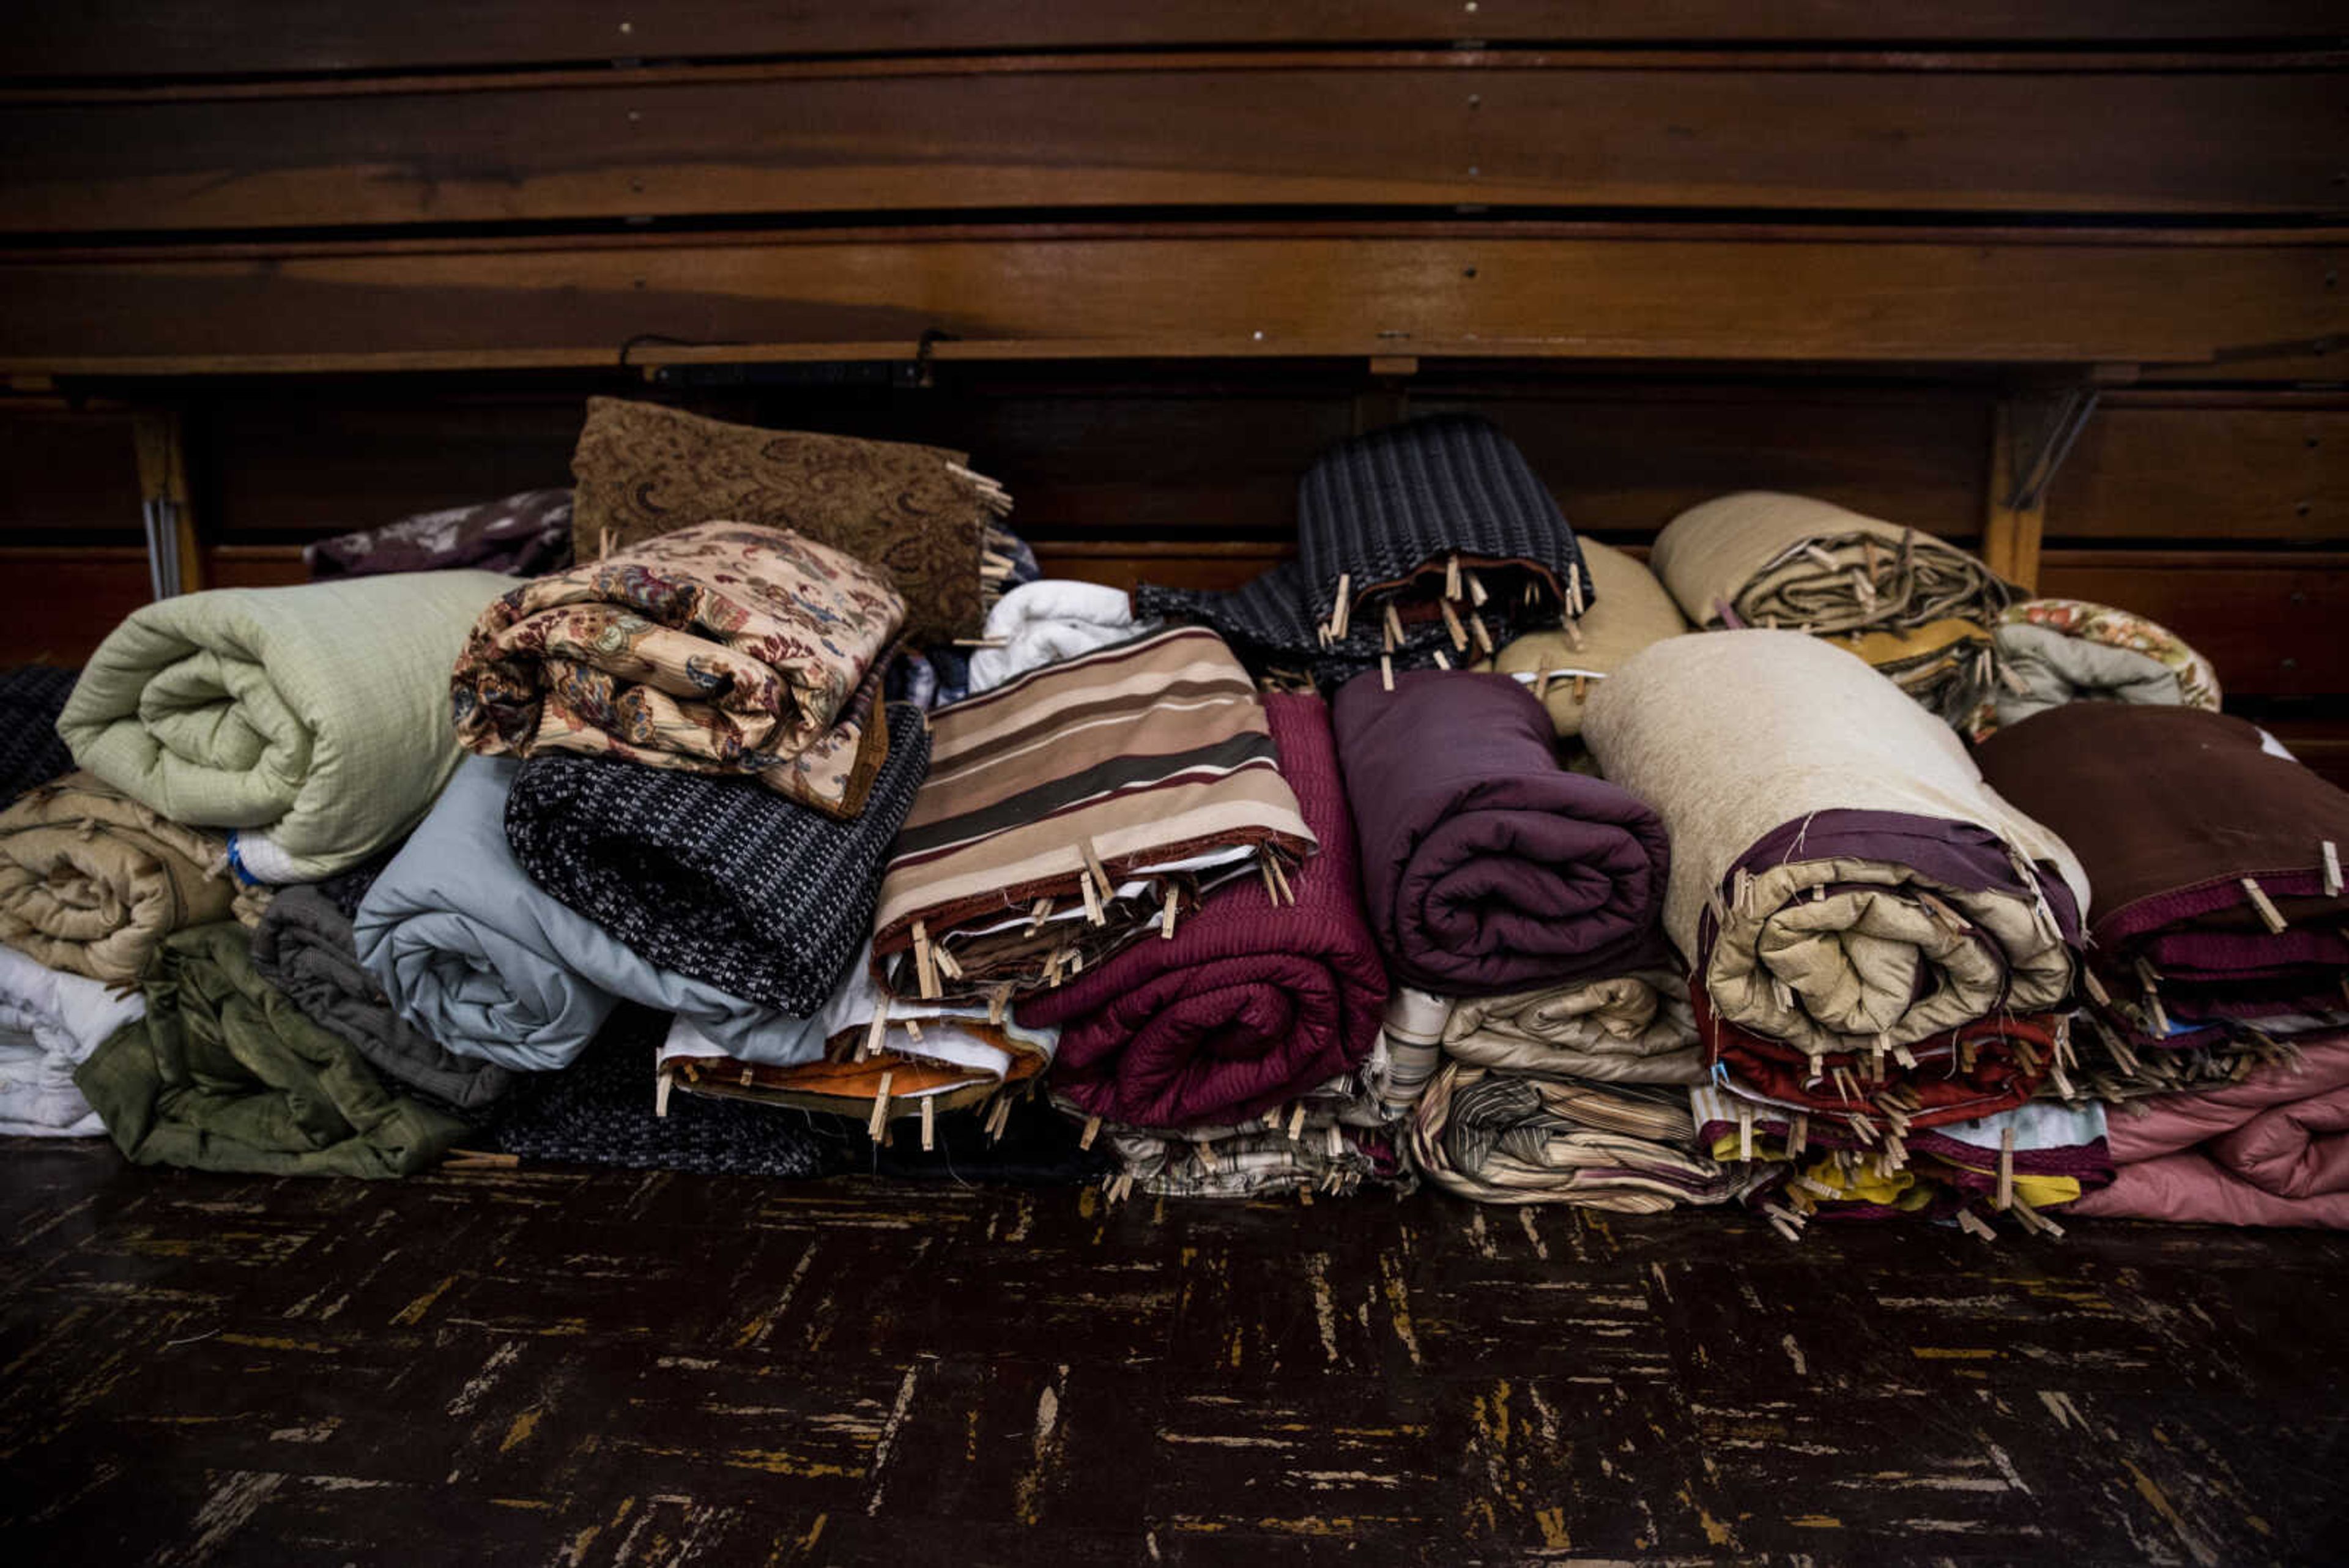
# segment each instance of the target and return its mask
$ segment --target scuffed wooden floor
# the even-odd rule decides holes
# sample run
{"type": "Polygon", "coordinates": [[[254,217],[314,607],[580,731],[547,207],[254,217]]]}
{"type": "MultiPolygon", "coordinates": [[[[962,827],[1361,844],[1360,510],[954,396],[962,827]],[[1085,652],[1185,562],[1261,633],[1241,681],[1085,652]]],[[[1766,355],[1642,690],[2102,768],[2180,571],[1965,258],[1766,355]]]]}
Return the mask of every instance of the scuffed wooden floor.
{"type": "Polygon", "coordinates": [[[2349,1554],[2349,1237],[2075,1225],[2066,1243],[1979,1242],[1926,1228],[1815,1229],[1799,1248],[1742,1219],[1699,1215],[1646,1220],[1473,1209],[1446,1200],[1102,1207],[1096,1194],[561,1172],[447,1177],[402,1184],[248,1180],[128,1170],[106,1146],[0,1144],[0,1550],[12,1563],[1097,1563],[1687,1560],[2228,1563],[2349,1554]]]}

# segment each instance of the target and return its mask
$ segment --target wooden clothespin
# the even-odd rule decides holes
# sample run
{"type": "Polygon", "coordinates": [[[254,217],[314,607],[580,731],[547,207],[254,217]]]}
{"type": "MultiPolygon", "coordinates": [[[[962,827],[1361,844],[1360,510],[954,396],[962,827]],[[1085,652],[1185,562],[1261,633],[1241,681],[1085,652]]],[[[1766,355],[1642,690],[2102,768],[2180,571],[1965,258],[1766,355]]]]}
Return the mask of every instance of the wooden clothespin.
{"type": "Polygon", "coordinates": [[[1288,1125],[1288,1138],[1293,1143],[1301,1143],[1307,1111],[1300,1100],[1293,1107],[1288,1125]]]}
{"type": "Polygon", "coordinates": [[[1163,904],[1163,921],[1160,935],[1163,940],[1172,941],[1175,935],[1180,893],[1179,887],[1171,885],[1166,888],[1163,904]]]}
{"type": "Polygon", "coordinates": [[[2341,855],[2336,842],[2328,840],[2322,843],[2323,896],[2330,898],[2339,897],[2344,889],[2344,874],[2341,855]]]}
{"type": "Polygon", "coordinates": [[[1345,1151],[1342,1135],[1337,1123],[1333,1121],[1326,1127],[1326,1149],[1328,1157],[1333,1160],[1341,1158],[1345,1151]]]}
{"type": "Polygon", "coordinates": [[[1080,1143],[1080,1150],[1090,1150],[1098,1135],[1102,1125],[1102,1118],[1098,1114],[1088,1117],[1081,1135],[1080,1143]]]}
{"type": "Polygon", "coordinates": [[[1333,613],[1332,628],[1335,639],[1341,640],[1348,635],[1350,622],[1350,574],[1340,572],[1336,589],[1336,605],[1333,613]]]}
{"type": "Polygon", "coordinates": [[[1001,637],[978,637],[974,638],[957,638],[952,640],[953,647],[968,649],[1001,649],[1009,646],[1009,639],[1001,637]]]}
{"type": "Polygon", "coordinates": [[[1569,563],[1568,602],[1571,618],[1578,618],[1585,612],[1586,604],[1580,563],[1577,561],[1569,563]]]}
{"type": "Polygon", "coordinates": [[[2109,1008],[2112,1003],[2112,998],[2094,969],[2083,961],[2081,967],[2081,986],[2085,994],[2098,1006],[2109,1008]]]}
{"type": "Polygon", "coordinates": [[[1448,558],[1445,570],[1444,597],[1446,601],[1459,598],[1464,591],[1461,567],[1457,553],[1454,553],[1448,558]]]}
{"type": "Polygon", "coordinates": [[[1437,668],[1449,670],[1453,668],[1449,658],[1441,648],[1432,650],[1432,658],[1437,668]]]}
{"type": "Polygon", "coordinates": [[[2240,879],[2240,886],[2271,934],[2282,934],[2287,928],[2287,920],[2255,877],[2247,876],[2240,879]]]}
{"type": "Polygon", "coordinates": [[[917,1018],[908,1016],[902,1021],[910,1041],[916,1044],[919,1044],[923,1038],[921,1024],[917,1018]]]}
{"type": "MultiPolygon", "coordinates": [[[[1115,889],[1091,839],[1086,838],[1080,841],[1080,849],[1084,860],[1087,872],[1098,887],[1101,901],[1103,906],[1115,897],[1115,889]]],[[[1097,925],[1104,922],[1097,918],[1092,923],[1097,925]]]]}
{"type": "Polygon", "coordinates": [[[1996,1231],[1967,1208],[1959,1210],[1955,1216],[1955,1221],[1961,1231],[1985,1242],[1994,1242],[1997,1239],[1996,1231]]]}
{"type": "Polygon", "coordinates": [[[1023,934],[1031,935],[1040,930],[1050,917],[1055,902],[1050,896],[1037,898],[1031,907],[1029,920],[1023,934]]]}
{"type": "Polygon", "coordinates": [[[934,959],[932,949],[925,920],[914,920],[912,930],[918,987],[921,997],[934,999],[943,995],[934,959]]]}
{"type": "Polygon", "coordinates": [[[1739,1128],[1739,1159],[1750,1162],[1754,1158],[1754,1114],[1752,1105],[1741,1103],[1737,1108],[1737,1118],[1739,1128]]]}
{"type": "Polygon", "coordinates": [[[1576,702],[1582,705],[1587,700],[1588,679],[1587,675],[1578,672],[1573,676],[1572,684],[1573,696],[1576,702]]]}
{"type": "Polygon", "coordinates": [[[867,1127],[869,1140],[877,1143],[882,1142],[888,1117],[888,1109],[894,1076],[894,1071],[884,1070],[877,1086],[867,1127]]]}
{"type": "Polygon", "coordinates": [[[1097,928],[1105,924],[1105,914],[1089,873],[1080,872],[1080,890],[1081,894],[1088,923],[1097,928]]]}
{"type": "Polygon", "coordinates": [[[1487,604],[1489,597],[1488,592],[1479,575],[1474,569],[1464,572],[1465,582],[1472,605],[1480,608],[1487,604]]]}
{"type": "Polygon", "coordinates": [[[1799,1157],[1806,1145],[1808,1133],[1808,1117],[1806,1113],[1797,1113],[1793,1116],[1787,1139],[1786,1153],[1790,1160],[1799,1157]]]}
{"type": "Polygon", "coordinates": [[[2015,1128],[2011,1122],[2002,1128],[1997,1172],[1997,1184],[1994,1207],[2002,1211],[2007,1210],[2013,1204],[2013,1163],[2015,1142],[2015,1128]]]}
{"type": "Polygon", "coordinates": [[[1211,1172],[1217,1168],[1220,1162],[1214,1151],[1212,1140],[1201,1140],[1192,1146],[1195,1154],[1203,1169],[1211,1172]]]}
{"type": "Polygon", "coordinates": [[[657,1117],[666,1117],[673,1082],[673,1074],[668,1071],[661,1071],[657,1077],[655,1110],[657,1117]]]}
{"type": "Polygon", "coordinates": [[[939,971],[947,978],[960,981],[966,978],[959,962],[954,957],[950,949],[942,943],[933,949],[933,959],[939,971]]]}
{"type": "Polygon", "coordinates": [[[1391,654],[1381,653],[1380,661],[1382,689],[1391,693],[1394,689],[1393,671],[1391,654]]]}
{"type": "Polygon", "coordinates": [[[1557,672],[1545,667],[1537,674],[1535,684],[1534,691],[1537,700],[1546,701],[1550,683],[1557,672]]]}
{"type": "Polygon", "coordinates": [[[1297,897],[1278,855],[1267,854],[1264,858],[1270,868],[1279,894],[1275,902],[1283,902],[1293,907],[1297,902],[1297,897]]]}
{"type": "Polygon", "coordinates": [[[1403,629],[1393,602],[1390,599],[1382,605],[1383,648],[1389,651],[1400,647],[1405,640],[1403,629]]]}
{"type": "Polygon", "coordinates": [[[1893,1046],[1892,1055],[1895,1062],[1905,1070],[1915,1071],[1919,1064],[1918,1060],[1914,1054],[1905,1044],[1893,1046]]]}
{"type": "Polygon", "coordinates": [[[1475,642],[1487,658],[1494,656],[1496,650],[1495,641],[1482,616],[1472,611],[1466,619],[1475,642]]]}
{"type": "Polygon", "coordinates": [[[935,1149],[936,1096],[924,1096],[921,1104],[921,1147],[926,1153],[935,1149]]]}
{"type": "Polygon", "coordinates": [[[990,1025],[999,1026],[1004,1023],[1011,991],[1010,985],[1006,983],[998,985],[990,993],[988,1010],[988,1022],[990,1025]]]}

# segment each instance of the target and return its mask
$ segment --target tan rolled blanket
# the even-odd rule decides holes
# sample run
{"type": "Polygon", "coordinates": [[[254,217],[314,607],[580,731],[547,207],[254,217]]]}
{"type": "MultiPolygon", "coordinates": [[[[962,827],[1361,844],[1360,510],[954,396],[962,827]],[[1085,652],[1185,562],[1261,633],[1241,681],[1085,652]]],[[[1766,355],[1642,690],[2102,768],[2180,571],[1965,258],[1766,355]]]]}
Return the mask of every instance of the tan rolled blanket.
{"type": "Polygon", "coordinates": [[[0,940],[48,967],[111,982],[139,979],[164,939],[178,930],[230,918],[238,892],[225,873],[226,839],[167,820],[90,773],[78,771],[26,794],[0,815],[0,940]]]}
{"type": "Polygon", "coordinates": [[[1415,1111],[1407,1143],[1413,1163],[1441,1188],[1476,1201],[1509,1204],[1561,1203],[1627,1213],[1658,1213],[1681,1204],[1718,1204],[1738,1194],[1739,1176],[1696,1151],[1696,1130],[1684,1087],[1612,1086],[1487,1069],[1453,1062],[1438,1073],[1415,1111]]]}
{"type": "Polygon", "coordinates": [[[1546,705],[1560,737],[1578,734],[1589,686],[1641,649],[1662,639],[1688,632],[1689,625],[1669,591],[1640,561],[1614,547],[1584,537],[1579,544],[1594,590],[1591,606],[1576,623],[1516,639],[1476,668],[1514,675],[1530,686],[1546,705]]]}
{"type": "Polygon", "coordinates": [[[1667,971],[1653,971],[1561,985],[1495,997],[1455,1001],[1444,1030],[1444,1053],[1469,1064],[1514,1072],[1572,1076],[1609,1083],[1690,1085],[1702,1081],[1706,1071],[1684,978],[1667,971]]]}
{"type": "Polygon", "coordinates": [[[1823,634],[1878,628],[1919,628],[1951,616],[1988,626],[2016,594],[1978,558],[1936,537],[1808,497],[1769,492],[1740,492],[1703,503],[1678,515],[1658,536],[1648,564],[1698,627],[1769,627],[1823,634]]]}

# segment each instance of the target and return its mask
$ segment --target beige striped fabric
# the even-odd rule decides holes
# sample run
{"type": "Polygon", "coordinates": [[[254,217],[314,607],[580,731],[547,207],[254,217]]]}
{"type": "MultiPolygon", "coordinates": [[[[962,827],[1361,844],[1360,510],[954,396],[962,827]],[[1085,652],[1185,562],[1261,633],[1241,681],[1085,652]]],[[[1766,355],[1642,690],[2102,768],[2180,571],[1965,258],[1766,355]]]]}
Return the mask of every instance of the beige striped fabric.
{"type": "Polygon", "coordinates": [[[1263,875],[1277,883],[1317,845],[1278,764],[1258,694],[1221,638],[1205,628],[1181,627],[1039,670],[932,716],[931,770],[901,832],[878,895],[874,976],[895,995],[995,998],[1058,984],[1161,922],[1169,894],[1186,910],[1204,888],[1237,875],[1263,875]]]}

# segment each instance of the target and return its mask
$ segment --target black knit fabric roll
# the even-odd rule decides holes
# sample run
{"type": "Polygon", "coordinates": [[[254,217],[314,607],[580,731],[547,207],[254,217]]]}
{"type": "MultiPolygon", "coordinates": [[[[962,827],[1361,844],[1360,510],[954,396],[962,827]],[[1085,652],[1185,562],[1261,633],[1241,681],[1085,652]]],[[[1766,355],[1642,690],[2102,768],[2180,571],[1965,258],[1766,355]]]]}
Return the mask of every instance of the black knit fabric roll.
{"type": "Polygon", "coordinates": [[[35,664],[0,672],[0,805],[5,805],[31,789],[70,772],[74,765],[70,752],[57,734],[55,722],[76,682],[78,670],[35,664]]]}
{"type": "Polygon", "coordinates": [[[1470,662],[1490,649],[1454,628],[1481,619],[1495,647],[1533,629],[1554,628],[1570,607],[1577,615],[1594,598],[1577,538],[1555,502],[1513,443],[1489,422],[1470,416],[1446,416],[1407,422],[1342,443],[1319,458],[1299,482],[1299,556],[1231,594],[1142,585],[1133,595],[1137,616],[1204,624],[1218,631],[1254,670],[1307,671],[1327,685],[1378,667],[1382,652],[1398,670],[1470,662]],[[1351,601],[1346,637],[1324,639],[1321,629],[1333,622],[1341,580],[1351,601]],[[1448,569],[1455,556],[1483,591],[1481,603],[1453,587],[1448,569]],[[1397,610],[1398,637],[1385,624],[1388,606],[1397,610]],[[1444,617],[1437,601],[1451,598],[1454,615],[1444,617]]]}
{"type": "Polygon", "coordinates": [[[821,1010],[871,931],[877,888],[885,860],[927,769],[928,733],[917,711],[896,705],[888,710],[889,752],[859,817],[842,822],[787,800],[756,783],[569,753],[543,754],[522,764],[508,800],[505,828],[515,859],[550,895],[597,923],[650,963],[800,1017],[821,1010]]]}

